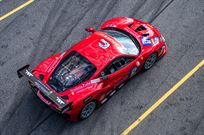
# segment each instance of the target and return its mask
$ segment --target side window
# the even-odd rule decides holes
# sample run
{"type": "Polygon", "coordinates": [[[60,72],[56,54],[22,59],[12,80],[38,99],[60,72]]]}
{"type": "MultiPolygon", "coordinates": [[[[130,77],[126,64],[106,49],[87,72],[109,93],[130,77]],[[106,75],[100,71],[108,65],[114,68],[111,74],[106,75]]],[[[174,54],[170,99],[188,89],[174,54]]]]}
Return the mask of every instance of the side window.
{"type": "Polygon", "coordinates": [[[107,67],[106,69],[105,67],[105,70],[101,72],[100,77],[106,75],[111,74],[121,69],[126,66],[134,60],[134,58],[130,57],[121,57],[117,58],[110,63],[107,67]]]}

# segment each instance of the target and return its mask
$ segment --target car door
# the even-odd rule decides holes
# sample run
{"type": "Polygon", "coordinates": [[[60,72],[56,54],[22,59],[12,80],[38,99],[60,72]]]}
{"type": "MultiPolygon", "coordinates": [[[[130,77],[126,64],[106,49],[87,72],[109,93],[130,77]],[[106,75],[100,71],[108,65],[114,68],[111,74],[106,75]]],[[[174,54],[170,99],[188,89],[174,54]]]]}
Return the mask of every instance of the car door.
{"type": "Polygon", "coordinates": [[[136,72],[135,68],[136,66],[134,59],[135,61],[135,58],[131,57],[123,56],[125,57],[121,57],[117,58],[110,63],[101,73],[100,77],[101,77],[105,78],[103,82],[103,92],[107,95],[117,88],[117,87],[128,79],[133,73],[132,74],[133,70],[132,72],[133,69],[135,74],[136,72]]]}

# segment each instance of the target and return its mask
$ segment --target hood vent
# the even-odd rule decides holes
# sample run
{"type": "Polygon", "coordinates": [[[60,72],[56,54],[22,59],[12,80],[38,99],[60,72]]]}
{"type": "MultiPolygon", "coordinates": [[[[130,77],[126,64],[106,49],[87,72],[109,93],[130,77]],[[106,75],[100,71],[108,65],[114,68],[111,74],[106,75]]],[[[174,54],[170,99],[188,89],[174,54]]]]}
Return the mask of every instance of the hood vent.
{"type": "Polygon", "coordinates": [[[141,35],[145,37],[149,36],[149,33],[147,33],[145,34],[141,35]]]}
{"type": "Polygon", "coordinates": [[[140,31],[146,30],[146,29],[143,25],[139,25],[141,26],[137,27],[135,31],[137,32],[140,31]]]}
{"type": "Polygon", "coordinates": [[[44,79],[44,75],[40,74],[39,76],[40,80],[43,80],[44,79]]]}
{"type": "Polygon", "coordinates": [[[132,23],[128,25],[129,28],[133,26],[133,23],[132,23]]]}

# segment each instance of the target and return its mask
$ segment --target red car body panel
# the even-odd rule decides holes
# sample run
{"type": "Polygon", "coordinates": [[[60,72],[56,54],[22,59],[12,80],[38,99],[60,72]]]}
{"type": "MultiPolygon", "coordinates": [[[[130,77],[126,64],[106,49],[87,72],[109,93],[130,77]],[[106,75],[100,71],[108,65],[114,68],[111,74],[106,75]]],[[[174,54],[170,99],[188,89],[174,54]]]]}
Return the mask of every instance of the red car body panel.
{"type": "MultiPolygon", "coordinates": [[[[39,63],[33,70],[32,72],[38,79],[41,73],[44,77],[42,81],[46,84],[48,83],[48,80],[55,69],[61,60],[68,55],[71,51],[75,51],[79,53],[89,60],[93,64],[95,65],[97,69],[90,79],[76,86],[64,91],[65,92],[58,93],[54,90],[48,85],[47,86],[55,92],[58,96],[66,96],[70,97],[65,102],[73,102],[71,110],[65,112],[64,114],[72,121],[78,121],[78,116],[81,110],[85,105],[85,100],[91,96],[90,100],[95,100],[99,104],[114,90],[121,84],[129,79],[131,70],[135,67],[138,67],[137,73],[140,71],[146,59],[153,53],[157,53],[159,58],[163,56],[167,52],[167,47],[165,42],[158,30],[151,25],[147,23],[135,19],[124,17],[118,17],[107,21],[98,29],[100,30],[94,32],[86,38],[79,42],[75,45],[69,50],[65,52],[54,55],[39,63]],[[123,54],[117,49],[116,45],[123,46],[111,37],[104,33],[99,31],[110,27],[125,31],[134,37],[139,42],[140,46],[140,51],[139,55],[131,55],[123,54]],[[112,74],[108,75],[107,79],[98,78],[102,70],[112,61],[116,58],[124,55],[135,57],[135,60],[125,67],[112,74]],[[142,42],[143,35],[149,33],[148,37],[153,41],[155,37],[159,37],[159,42],[156,44],[144,46],[142,42]],[[100,39],[104,39],[110,43],[109,48],[105,49],[99,47],[98,42],[100,42],[100,39]],[[139,31],[135,31],[141,24],[146,30],[139,31]]],[[[56,105],[47,101],[45,97],[44,98],[37,90],[35,91],[41,100],[47,104],[56,111],[58,109],[56,105]]]]}

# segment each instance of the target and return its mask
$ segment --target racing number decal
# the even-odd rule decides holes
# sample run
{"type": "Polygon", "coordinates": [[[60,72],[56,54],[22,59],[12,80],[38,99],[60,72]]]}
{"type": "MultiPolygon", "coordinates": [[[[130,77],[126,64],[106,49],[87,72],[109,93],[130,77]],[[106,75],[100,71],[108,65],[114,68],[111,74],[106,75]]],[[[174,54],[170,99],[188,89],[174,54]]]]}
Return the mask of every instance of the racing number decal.
{"type": "Polygon", "coordinates": [[[148,37],[142,36],[142,44],[145,46],[151,46],[152,44],[152,42],[150,38],[148,37]]]}

